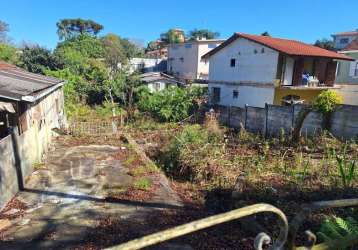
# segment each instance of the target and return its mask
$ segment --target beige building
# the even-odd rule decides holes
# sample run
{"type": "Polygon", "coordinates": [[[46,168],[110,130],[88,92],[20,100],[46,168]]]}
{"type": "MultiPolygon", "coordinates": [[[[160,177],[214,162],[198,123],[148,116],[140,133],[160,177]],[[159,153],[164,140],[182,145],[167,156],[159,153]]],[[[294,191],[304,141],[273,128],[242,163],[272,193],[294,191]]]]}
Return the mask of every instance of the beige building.
{"type": "Polygon", "coordinates": [[[209,73],[209,62],[202,59],[202,56],[207,53],[221,44],[224,40],[215,39],[209,40],[201,39],[203,40],[190,41],[183,43],[176,44],[172,44],[168,46],[168,55],[167,72],[172,75],[180,79],[187,80],[207,80],[209,73]]]}

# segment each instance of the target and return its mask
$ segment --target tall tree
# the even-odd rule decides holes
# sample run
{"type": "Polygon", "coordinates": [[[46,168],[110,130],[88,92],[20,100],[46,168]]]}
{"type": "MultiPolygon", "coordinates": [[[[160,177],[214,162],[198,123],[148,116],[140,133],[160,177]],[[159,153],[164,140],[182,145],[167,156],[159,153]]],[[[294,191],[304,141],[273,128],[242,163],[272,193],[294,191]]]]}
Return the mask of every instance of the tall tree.
{"type": "Polygon", "coordinates": [[[9,33],[9,25],[7,23],[0,20],[0,43],[5,43],[9,42],[8,31],[9,33]]]}
{"type": "Polygon", "coordinates": [[[1,43],[0,44],[0,60],[5,61],[9,63],[16,64],[18,61],[18,57],[19,57],[17,52],[17,48],[9,44],[1,43]]]}
{"type": "Polygon", "coordinates": [[[51,51],[38,45],[30,46],[26,44],[22,50],[22,54],[20,55],[20,59],[19,66],[31,72],[36,73],[45,74],[45,70],[57,70],[63,68],[63,64],[60,59],[51,53],[51,51]]]}
{"type": "Polygon", "coordinates": [[[182,42],[184,37],[183,33],[176,29],[171,29],[166,32],[161,34],[160,36],[162,41],[168,44],[178,43],[182,42]]]}
{"type": "Polygon", "coordinates": [[[57,33],[60,39],[61,40],[70,38],[77,35],[82,34],[97,35],[104,27],[100,24],[92,20],[86,20],[79,18],[75,19],[63,19],[58,22],[57,21],[56,27],[57,25],[57,33]]]}
{"type": "Polygon", "coordinates": [[[207,29],[194,29],[188,33],[188,36],[189,40],[196,40],[205,38],[206,39],[214,39],[219,37],[220,35],[220,33],[218,32],[211,31],[207,29]]]}
{"type": "Polygon", "coordinates": [[[334,42],[331,40],[327,39],[323,38],[325,39],[316,40],[315,44],[314,42],[314,46],[315,46],[329,50],[333,51],[335,50],[334,46],[334,42]]]}

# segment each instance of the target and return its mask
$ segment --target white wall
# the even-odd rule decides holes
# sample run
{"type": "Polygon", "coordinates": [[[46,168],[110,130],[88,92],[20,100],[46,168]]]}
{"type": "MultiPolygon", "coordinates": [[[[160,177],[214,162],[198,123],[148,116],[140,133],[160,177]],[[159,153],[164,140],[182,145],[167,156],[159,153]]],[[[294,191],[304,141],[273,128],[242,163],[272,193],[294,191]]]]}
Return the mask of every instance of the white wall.
{"type": "Polygon", "coordinates": [[[221,42],[210,42],[204,43],[202,42],[198,44],[198,62],[197,79],[203,79],[207,80],[209,77],[209,61],[207,60],[202,60],[201,57],[213,49],[221,44],[221,42]]]}
{"type": "Polygon", "coordinates": [[[185,43],[183,44],[173,44],[168,47],[168,56],[167,71],[171,73],[180,78],[189,79],[196,79],[197,74],[198,60],[198,47],[197,43],[185,43]]]}
{"type": "Polygon", "coordinates": [[[130,66],[129,71],[132,73],[137,70],[139,71],[150,72],[161,71],[165,71],[165,68],[162,69],[161,65],[164,63],[165,63],[166,59],[156,58],[132,58],[130,61],[130,66]]]}
{"type": "Polygon", "coordinates": [[[290,57],[287,56],[286,59],[285,71],[283,85],[292,85],[293,74],[294,64],[294,59],[290,57]]]}
{"type": "Polygon", "coordinates": [[[212,96],[212,87],[216,87],[220,88],[220,101],[218,104],[225,106],[245,107],[246,104],[250,106],[259,107],[265,107],[265,103],[269,104],[273,104],[274,98],[274,87],[265,87],[245,86],[230,84],[221,84],[209,83],[208,88],[209,86],[209,96],[212,96]],[[239,93],[238,98],[233,98],[233,91],[237,89],[239,93]]]}
{"type": "Polygon", "coordinates": [[[344,85],[339,84],[339,85],[341,88],[337,90],[337,93],[342,96],[343,100],[343,103],[349,105],[358,105],[358,85],[354,84],[344,85]]]}
{"type": "Polygon", "coordinates": [[[243,38],[240,38],[235,41],[226,47],[210,57],[209,81],[245,82],[262,83],[274,83],[276,78],[277,66],[279,53],[276,51],[259,44],[243,38]],[[236,67],[230,67],[230,61],[232,58],[236,58],[236,67]],[[260,52],[264,48],[264,53],[260,52]],[[255,49],[257,52],[255,55],[255,49]]]}
{"type": "Polygon", "coordinates": [[[199,41],[196,41],[178,44],[173,44],[168,47],[168,55],[167,72],[173,72],[174,75],[180,78],[187,79],[207,79],[209,70],[209,62],[201,59],[202,56],[220,44],[223,41],[217,40],[203,40],[199,41]]]}

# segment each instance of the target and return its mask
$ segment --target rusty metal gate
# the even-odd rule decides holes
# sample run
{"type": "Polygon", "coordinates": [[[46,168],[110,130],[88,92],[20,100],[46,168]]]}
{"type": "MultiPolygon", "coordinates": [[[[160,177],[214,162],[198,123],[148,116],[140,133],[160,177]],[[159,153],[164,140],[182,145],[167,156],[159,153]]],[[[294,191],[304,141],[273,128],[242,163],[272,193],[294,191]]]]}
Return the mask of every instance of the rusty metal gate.
{"type": "Polygon", "coordinates": [[[276,240],[272,240],[268,234],[262,232],[257,235],[254,242],[254,249],[267,249],[272,249],[279,250],[283,249],[302,250],[344,249],[344,248],[358,244],[358,235],[350,235],[340,239],[322,243],[316,245],[316,236],[310,231],[304,231],[307,237],[305,245],[297,248],[295,241],[298,231],[300,227],[309,214],[318,210],[330,208],[338,208],[358,206],[358,199],[347,199],[343,200],[339,200],[315,202],[303,205],[300,211],[289,224],[285,215],[280,209],[268,204],[257,204],[241,208],[228,212],[212,216],[185,224],[137,239],[112,247],[106,249],[111,250],[134,250],[139,249],[166,241],[216,225],[243,217],[266,212],[273,213],[278,216],[278,223],[280,227],[280,232],[276,240]]]}
{"type": "Polygon", "coordinates": [[[107,135],[116,134],[118,131],[123,125],[123,117],[121,116],[110,117],[112,118],[102,119],[91,119],[83,121],[81,120],[73,120],[69,122],[68,132],[73,135],[77,136],[86,135],[91,135],[95,136],[102,135],[107,135]]]}

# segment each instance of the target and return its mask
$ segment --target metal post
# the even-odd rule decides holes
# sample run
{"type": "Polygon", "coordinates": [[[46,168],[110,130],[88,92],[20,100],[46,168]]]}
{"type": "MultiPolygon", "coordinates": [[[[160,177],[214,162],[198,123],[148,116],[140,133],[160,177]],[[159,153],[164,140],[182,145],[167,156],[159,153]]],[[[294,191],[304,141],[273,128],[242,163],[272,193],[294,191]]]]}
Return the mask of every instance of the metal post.
{"type": "Polygon", "coordinates": [[[267,138],[268,124],[268,105],[269,104],[265,103],[265,120],[264,135],[265,139],[267,138]]]}
{"type": "Polygon", "coordinates": [[[245,118],[244,127],[246,131],[247,129],[247,112],[248,104],[245,104],[245,118]]]}

